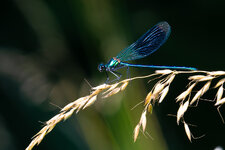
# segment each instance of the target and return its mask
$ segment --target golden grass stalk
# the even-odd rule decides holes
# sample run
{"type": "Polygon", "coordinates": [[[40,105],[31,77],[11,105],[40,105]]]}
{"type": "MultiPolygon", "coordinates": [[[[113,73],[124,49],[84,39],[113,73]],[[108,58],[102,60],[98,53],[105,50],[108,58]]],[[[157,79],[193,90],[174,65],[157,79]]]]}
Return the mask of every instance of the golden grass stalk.
{"type": "Polygon", "coordinates": [[[210,89],[212,81],[213,81],[217,78],[223,78],[217,82],[214,88],[218,89],[215,97],[217,102],[214,105],[219,109],[221,105],[225,103],[225,97],[222,99],[224,90],[223,85],[225,81],[225,71],[215,71],[211,72],[205,71],[176,71],[166,69],[168,70],[158,70],[153,74],[145,76],[140,76],[128,79],[112,84],[102,84],[93,88],[90,94],[86,96],[80,98],[66,105],[56,116],[52,117],[49,121],[45,122],[45,126],[35,135],[33,137],[31,142],[25,150],[30,150],[36,145],[40,144],[43,139],[48,133],[52,131],[59,122],[67,120],[74,112],[78,113],[79,111],[88,107],[92,105],[97,101],[98,97],[106,98],[125,90],[128,84],[133,80],[148,78],[152,77],[156,80],[158,80],[154,87],[148,93],[145,99],[144,108],[138,124],[136,126],[134,130],[134,140],[135,142],[140,132],[139,131],[141,128],[145,133],[147,122],[147,115],[148,111],[151,114],[155,103],[162,103],[166,96],[169,91],[171,84],[177,75],[184,74],[191,74],[188,79],[190,80],[188,88],[183,92],[176,98],[176,102],[180,102],[180,106],[177,112],[177,125],[181,122],[184,124],[184,128],[187,136],[190,141],[192,136],[189,128],[187,124],[184,120],[184,114],[192,104],[198,100],[210,89]],[[193,96],[191,95],[196,87],[197,83],[205,83],[193,96]]]}

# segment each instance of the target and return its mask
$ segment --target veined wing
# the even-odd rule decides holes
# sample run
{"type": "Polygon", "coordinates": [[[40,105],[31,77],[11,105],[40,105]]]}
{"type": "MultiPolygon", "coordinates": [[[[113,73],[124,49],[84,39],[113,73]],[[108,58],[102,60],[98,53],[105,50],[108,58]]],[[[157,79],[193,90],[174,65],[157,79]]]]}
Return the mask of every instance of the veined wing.
{"type": "Polygon", "coordinates": [[[142,58],[147,56],[156,51],[161,45],[165,43],[169,36],[171,31],[170,25],[166,22],[160,22],[149,30],[143,35],[134,43],[132,44],[128,47],[123,50],[115,57],[121,61],[128,61],[142,58]]]}

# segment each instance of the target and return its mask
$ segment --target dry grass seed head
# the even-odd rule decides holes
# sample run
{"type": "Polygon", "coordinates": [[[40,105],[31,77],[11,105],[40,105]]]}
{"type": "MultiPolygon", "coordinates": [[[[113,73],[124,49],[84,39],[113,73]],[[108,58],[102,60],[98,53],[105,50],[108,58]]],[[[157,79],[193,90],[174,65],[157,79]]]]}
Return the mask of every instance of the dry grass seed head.
{"type": "MultiPolygon", "coordinates": [[[[61,111],[61,113],[52,118],[46,122],[46,126],[41,129],[34,137],[34,138],[30,144],[26,149],[32,149],[35,145],[40,143],[43,139],[45,135],[53,129],[57,123],[70,117],[77,108],[77,113],[81,108],[85,108],[93,104],[96,100],[98,94],[107,89],[106,94],[104,97],[108,97],[117,93],[125,89],[129,83],[130,79],[129,80],[125,80],[118,83],[112,85],[104,84],[92,88],[93,92],[89,96],[83,97],[65,106],[61,111]],[[122,83],[121,87],[117,87],[117,86],[122,83]]],[[[157,70],[155,75],[160,74],[163,76],[168,75],[166,79],[164,77],[164,83],[162,83],[162,80],[158,82],[154,88],[154,91],[149,92],[146,98],[145,103],[146,107],[144,112],[142,114],[139,124],[135,127],[134,134],[134,142],[137,139],[141,125],[144,131],[145,130],[147,121],[146,116],[147,111],[151,113],[152,109],[151,99],[156,99],[160,93],[161,96],[159,100],[160,104],[167,94],[169,89],[169,84],[173,81],[175,77],[176,71],[172,71],[167,69],[168,70],[157,70]]],[[[197,81],[188,88],[188,89],[177,97],[177,101],[183,100],[190,94],[197,83],[203,81],[208,81],[199,92],[199,94],[196,93],[198,99],[198,95],[202,95],[209,89],[211,82],[216,76],[220,76],[225,75],[225,71],[215,71],[213,72],[209,72],[207,76],[203,75],[197,75],[189,77],[189,80],[197,81]]],[[[214,88],[220,87],[217,93],[217,101],[215,106],[221,105],[225,102],[225,98],[222,98],[223,92],[223,88],[222,86],[225,81],[225,78],[219,81],[214,88]]],[[[179,124],[180,119],[184,114],[187,110],[189,105],[189,101],[184,102],[186,103],[180,105],[177,114],[177,123],[179,124]]],[[[184,122],[185,131],[190,141],[191,141],[191,133],[188,125],[184,122]]],[[[149,75],[144,77],[132,78],[132,80],[142,78],[150,77],[149,75]]]]}
{"type": "Polygon", "coordinates": [[[187,101],[183,104],[181,104],[177,112],[177,123],[179,126],[179,122],[181,118],[181,116],[182,118],[185,112],[186,112],[189,105],[189,101],[187,101]]]}
{"type": "MultiPolygon", "coordinates": [[[[60,111],[62,113],[55,115],[57,116],[52,117],[49,121],[46,122],[46,126],[41,129],[33,138],[34,138],[30,144],[26,149],[27,150],[29,150],[33,148],[34,146],[39,144],[43,139],[47,133],[51,132],[56,125],[58,123],[63,120],[65,120],[69,118],[74,112],[77,108],[77,112],[86,104],[90,97],[91,97],[90,101],[94,101],[94,99],[98,96],[96,95],[92,96],[92,97],[89,95],[90,96],[82,97],[71,103],[67,105],[60,111]]],[[[99,89],[95,90],[98,94],[99,89]]],[[[93,94],[94,93],[90,94],[93,95],[93,94]]]]}

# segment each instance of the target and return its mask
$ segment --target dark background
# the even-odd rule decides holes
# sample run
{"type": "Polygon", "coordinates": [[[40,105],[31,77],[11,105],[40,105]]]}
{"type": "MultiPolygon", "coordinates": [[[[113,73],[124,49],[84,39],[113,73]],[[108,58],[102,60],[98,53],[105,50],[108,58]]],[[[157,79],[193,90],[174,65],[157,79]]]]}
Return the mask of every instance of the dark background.
{"type": "MultiPolygon", "coordinates": [[[[146,0],[69,0],[62,1],[48,0],[16,0],[12,1],[8,0],[0,3],[0,86],[0,149],[7,150],[25,149],[31,141],[31,137],[39,131],[43,124],[37,121],[46,121],[59,112],[58,108],[50,103],[62,107],[76,99],[89,93],[90,88],[84,80],[85,77],[94,87],[104,82],[106,78],[104,73],[98,72],[97,65],[101,62],[106,62],[124,48],[133,42],[159,21],[166,21],[171,25],[172,31],[168,41],[156,52],[149,57],[132,63],[163,65],[191,66],[204,70],[224,70],[225,10],[225,1],[219,0],[204,0],[181,1],[175,0],[171,1],[161,0],[156,1],[146,0]]],[[[198,107],[191,108],[186,115],[186,122],[196,125],[198,127],[190,127],[192,132],[195,137],[205,134],[203,138],[194,140],[190,143],[185,134],[182,124],[177,126],[175,117],[170,117],[166,114],[176,114],[179,105],[175,101],[175,97],[184,90],[188,82],[187,77],[180,75],[171,86],[170,92],[162,104],[156,106],[152,115],[148,115],[147,131],[154,139],[145,136],[141,133],[136,143],[133,143],[133,130],[141,115],[142,105],[131,111],[131,107],[143,100],[150,90],[151,84],[147,84],[147,80],[138,80],[130,84],[124,92],[106,99],[101,99],[93,106],[73,116],[63,123],[59,123],[53,131],[45,137],[41,144],[33,149],[53,149],[57,150],[66,149],[78,149],[109,150],[120,149],[124,150],[149,149],[168,149],[173,150],[188,149],[213,149],[218,146],[224,147],[225,127],[221,120],[213,103],[200,101],[198,107]]],[[[154,69],[131,69],[131,76],[144,75],[154,73],[154,69]]],[[[213,99],[216,92],[212,90],[205,98],[213,99]]],[[[224,109],[222,105],[220,113],[224,114],[224,109]]]]}

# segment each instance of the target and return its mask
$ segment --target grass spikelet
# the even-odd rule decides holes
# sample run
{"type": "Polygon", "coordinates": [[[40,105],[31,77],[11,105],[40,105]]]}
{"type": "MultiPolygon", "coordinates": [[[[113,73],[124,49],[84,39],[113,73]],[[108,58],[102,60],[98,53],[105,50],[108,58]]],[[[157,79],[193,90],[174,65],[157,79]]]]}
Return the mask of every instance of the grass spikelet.
{"type": "Polygon", "coordinates": [[[111,85],[109,89],[104,92],[103,95],[107,93],[108,93],[116,88],[119,84],[120,83],[116,83],[112,85],[111,85]]]}
{"type": "Polygon", "coordinates": [[[148,112],[151,114],[152,114],[153,108],[152,104],[149,104],[147,108],[148,112]]]}
{"type": "Polygon", "coordinates": [[[183,100],[191,93],[192,89],[196,86],[197,82],[194,83],[190,86],[189,87],[187,90],[182,93],[176,98],[176,102],[183,100]]]}
{"type": "MultiPolygon", "coordinates": [[[[57,123],[54,123],[56,124],[51,124],[53,125],[49,126],[48,130],[45,131],[50,132],[53,130],[57,123]]],[[[66,120],[65,118],[64,120],[66,120]]]]}
{"type": "MultiPolygon", "coordinates": [[[[74,107],[73,110],[72,108],[69,112],[68,110],[68,114],[67,112],[64,117],[64,121],[68,119],[70,117],[72,117],[70,116],[74,113],[75,109],[74,107]]],[[[52,129],[53,129],[53,128],[52,127],[52,129]]]]}
{"type": "Polygon", "coordinates": [[[220,76],[225,75],[225,71],[214,71],[212,72],[208,72],[209,75],[214,76],[220,76]]]}
{"type": "Polygon", "coordinates": [[[168,79],[165,83],[167,86],[167,84],[171,84],[174,79],[176,75],[173,73],[174,74],[170,75],[168,79]]]}
{"type": "Polygon", "coordinates": [[[192,76],[191,76],[187,79],[192,80],[196,80],[197,81],[205,78],[207,76],[203,75],[194,75],[192,76]]]}
{"type": "Polygon", "coordinates": [[[212,76],[208,75],[210,76],[206,76],[203,78],[198,80],[199,82],[212,80],[213,79],[216,77],[212,76]]]}
{"type": "Polygon", "coordinates": [[[31,139],[35,139],[38,135],[42,134],[44,131],[48,130],[48,127],[46,126],[42,128],[38,133],[34,135],[31,139]]]}
{"type": "Polygon", "coordinates": [[[105,95],[103,98],[106,98],[116,94],[121,90],[118,86],[117,88],[114,89],[105,95]]]}
{"type": "Polygon", "coordinates": [[[96,95],[92,97],[88,100],[88,101],[83,108],[84,109],[87,107],[91,106],[97,99],[97,95],[96,95]]]}
{"type": "Polygon", "coordinates": [[[187,101],[183,104],[181,104],[177,112],[177,123],[179,126],[179,122],[181,118],[181,116],[182,118],[185,112],[186,112],[189,105],[189,101],[187,101]]]}
{"type": "Polygon", "coordinates": [[[71,108],[75,106],[76,104],[74,102],[72,103],[67,104],[64,108],[61,109],[61,112],[67,111],[71,108]]]}
{"type": "Polygon", "coordinates": [[[127,81],[123,83],[121,87],[120,86],[121,91],[125,90],[125,89],[127,86],[129,82],[127,81]]]}
{"type": "Polygon", "coordinates": [[[140,126],[139,124],[135,127],[134,132],[134,143],[136,141],[139,134],[140,126]]]}
{"type": "Polygon", "coordinates": [[[77,108],[76,113],[78,113],[88,101],[90,97],[85,97],[87,98],[77,104],[77,108]]]}
{"type": "Polygon", "coordinates": [[[75,101],[68,104],[63,108],[62,107],[61,112],[67,111],[72,108],[77,107],[78,107],[79,103],[84,101],[87,97],[82,97],[80,98],[75,101]]]}
{"type": "Polygon", "coordinates": [[[145,105],[149,104],[151,102],[152,96],[152,91],[150,91],[146,97],[145,100],[145,105]]]}
{"type": "Polygon", "coordinates": [[[141,116],[141,118],[140,122],[142,126],[143,132],[145,131],[147,121],[146,116],[146,111],[144,111],[141,116]]]}
{"type": "Polygon", "coordinates": [[[202,90],[202,95],[201,96],[207,92],[208,91],[211,84],[211,81],[208,81],[203,87],[201,90],[202,90]]]}
{"type": "Polygon", "coordinates": [[[215,103],[215,106],[221,105],[225,103],[225,98],[223,98],[221,99],[215,103]]]}
{"type": "Polygon", "coordinates": [[[210,86],[211,82],[212,81],[208,81],[195,95],[191,101],[190,104],[192,105],[195,101],[196,103],[196,99],[197,100],[202,96],[204,96],[202,95],[206,93],[204,92],[207,92],[210,86]]]}
{"type": "Polygon", "coordinates": [[[94,90],[102,90],[106,89],[110,87],[110,85],[103,83],[105,84],[102,84],[98,86],[91,88],[94,90]]]}
{"type": "Polygon", "coordinates": [[[176,102],[178,102],[183,100],[191,93],[187,90],[185,91],[179,95],[176,99],[176,102]]]}
{"type": "Polygon", "coordinates": [[[43,139],[44,137],[47,133],[46,132],[48,131],[44,131],[41,135],[40,133],[40,137],[39,135],[36,142],[37,142],[37,145],[39,145],[43,139]]]}
{"type": "Polygon", "coordinates": [[[159,104],[160,103],[163,101],[169,90],[169,86],[168,86],[162,90],[161,95],[159,100],[159,104]]]}
{"type": "Polygon", "coordinates": [[[190,103],[191,105],[195,102],[200,98],[202,94],[202,90],[199,90],[195,95],[191,101],[190,103]]]}
{"type": "Polygon", "coordinates": [[[216,84],[214,88],[216,88],[224,84],[225,80],[225,78],[222,79],[216,84]]]}
{"type": "Polygon", "coordinates": [[[110,87],[107,91],[102,94],[105,95],[103,98],[106,98],[116,94],[119,92],[124,90],[127,86],[129,82],[127,81],[123,81],[119,83],[116,83],[110,86],[110,87]],[[123,83],[119,86],[121,87],[118,87],[120,83],[123,83]]]}
{"type": "Polygon", "coordinates": [[[164,88],[165,87],[165,83],[161,84],[163,83],[159,82],[155,85],[155,87],[151,96],[153,101],[156,102],[157,99],[164,88]]]}
{"type": "Polygon", "coordinates": [[[184,126],[185,132],[190,142],[191,142],[191,135],[192,135],[190,131],[189,127],[186,122],[184,122],[184,126]]]}
{"type": "Polygon", "coordinates": [[[163,70],[156,70],[156,74],[160,74],[165,75],[170,74],[174,71],[167,69],[163,70]]]}
{"type": "Polygon", "coordinates": [[[163,84],[159,82],[158,85],[157,83],[155,87],[152,95],[154,95],[156,97],[163,89],[165,85],[166,84],[163,84]]]}
{"type": "Polygon", "coordinates": [[[32,150],[32,149],[34,146],[39,144],[41,142],[38,143],[37,139],[36,139],[32,141],[31,142],[29,145],[26,149],[27,150],[32,150]]]}
{"type": "Polygon", "coordinates": [[[46,124],[51,124],[55,122],[57,119],[58,121],[58,117],[59,119],[61,115],[61,113],[57,115],[52,118],[48,121],[47,120],[46,124]]]}
{"type": "Polygon", "coordinates": [[[216,102],[220,101],[222,97],[224,89],[223,90],[223,85],[221,85],[217,92],[216,97],[217,95],[216,100],[216,102]]]}

